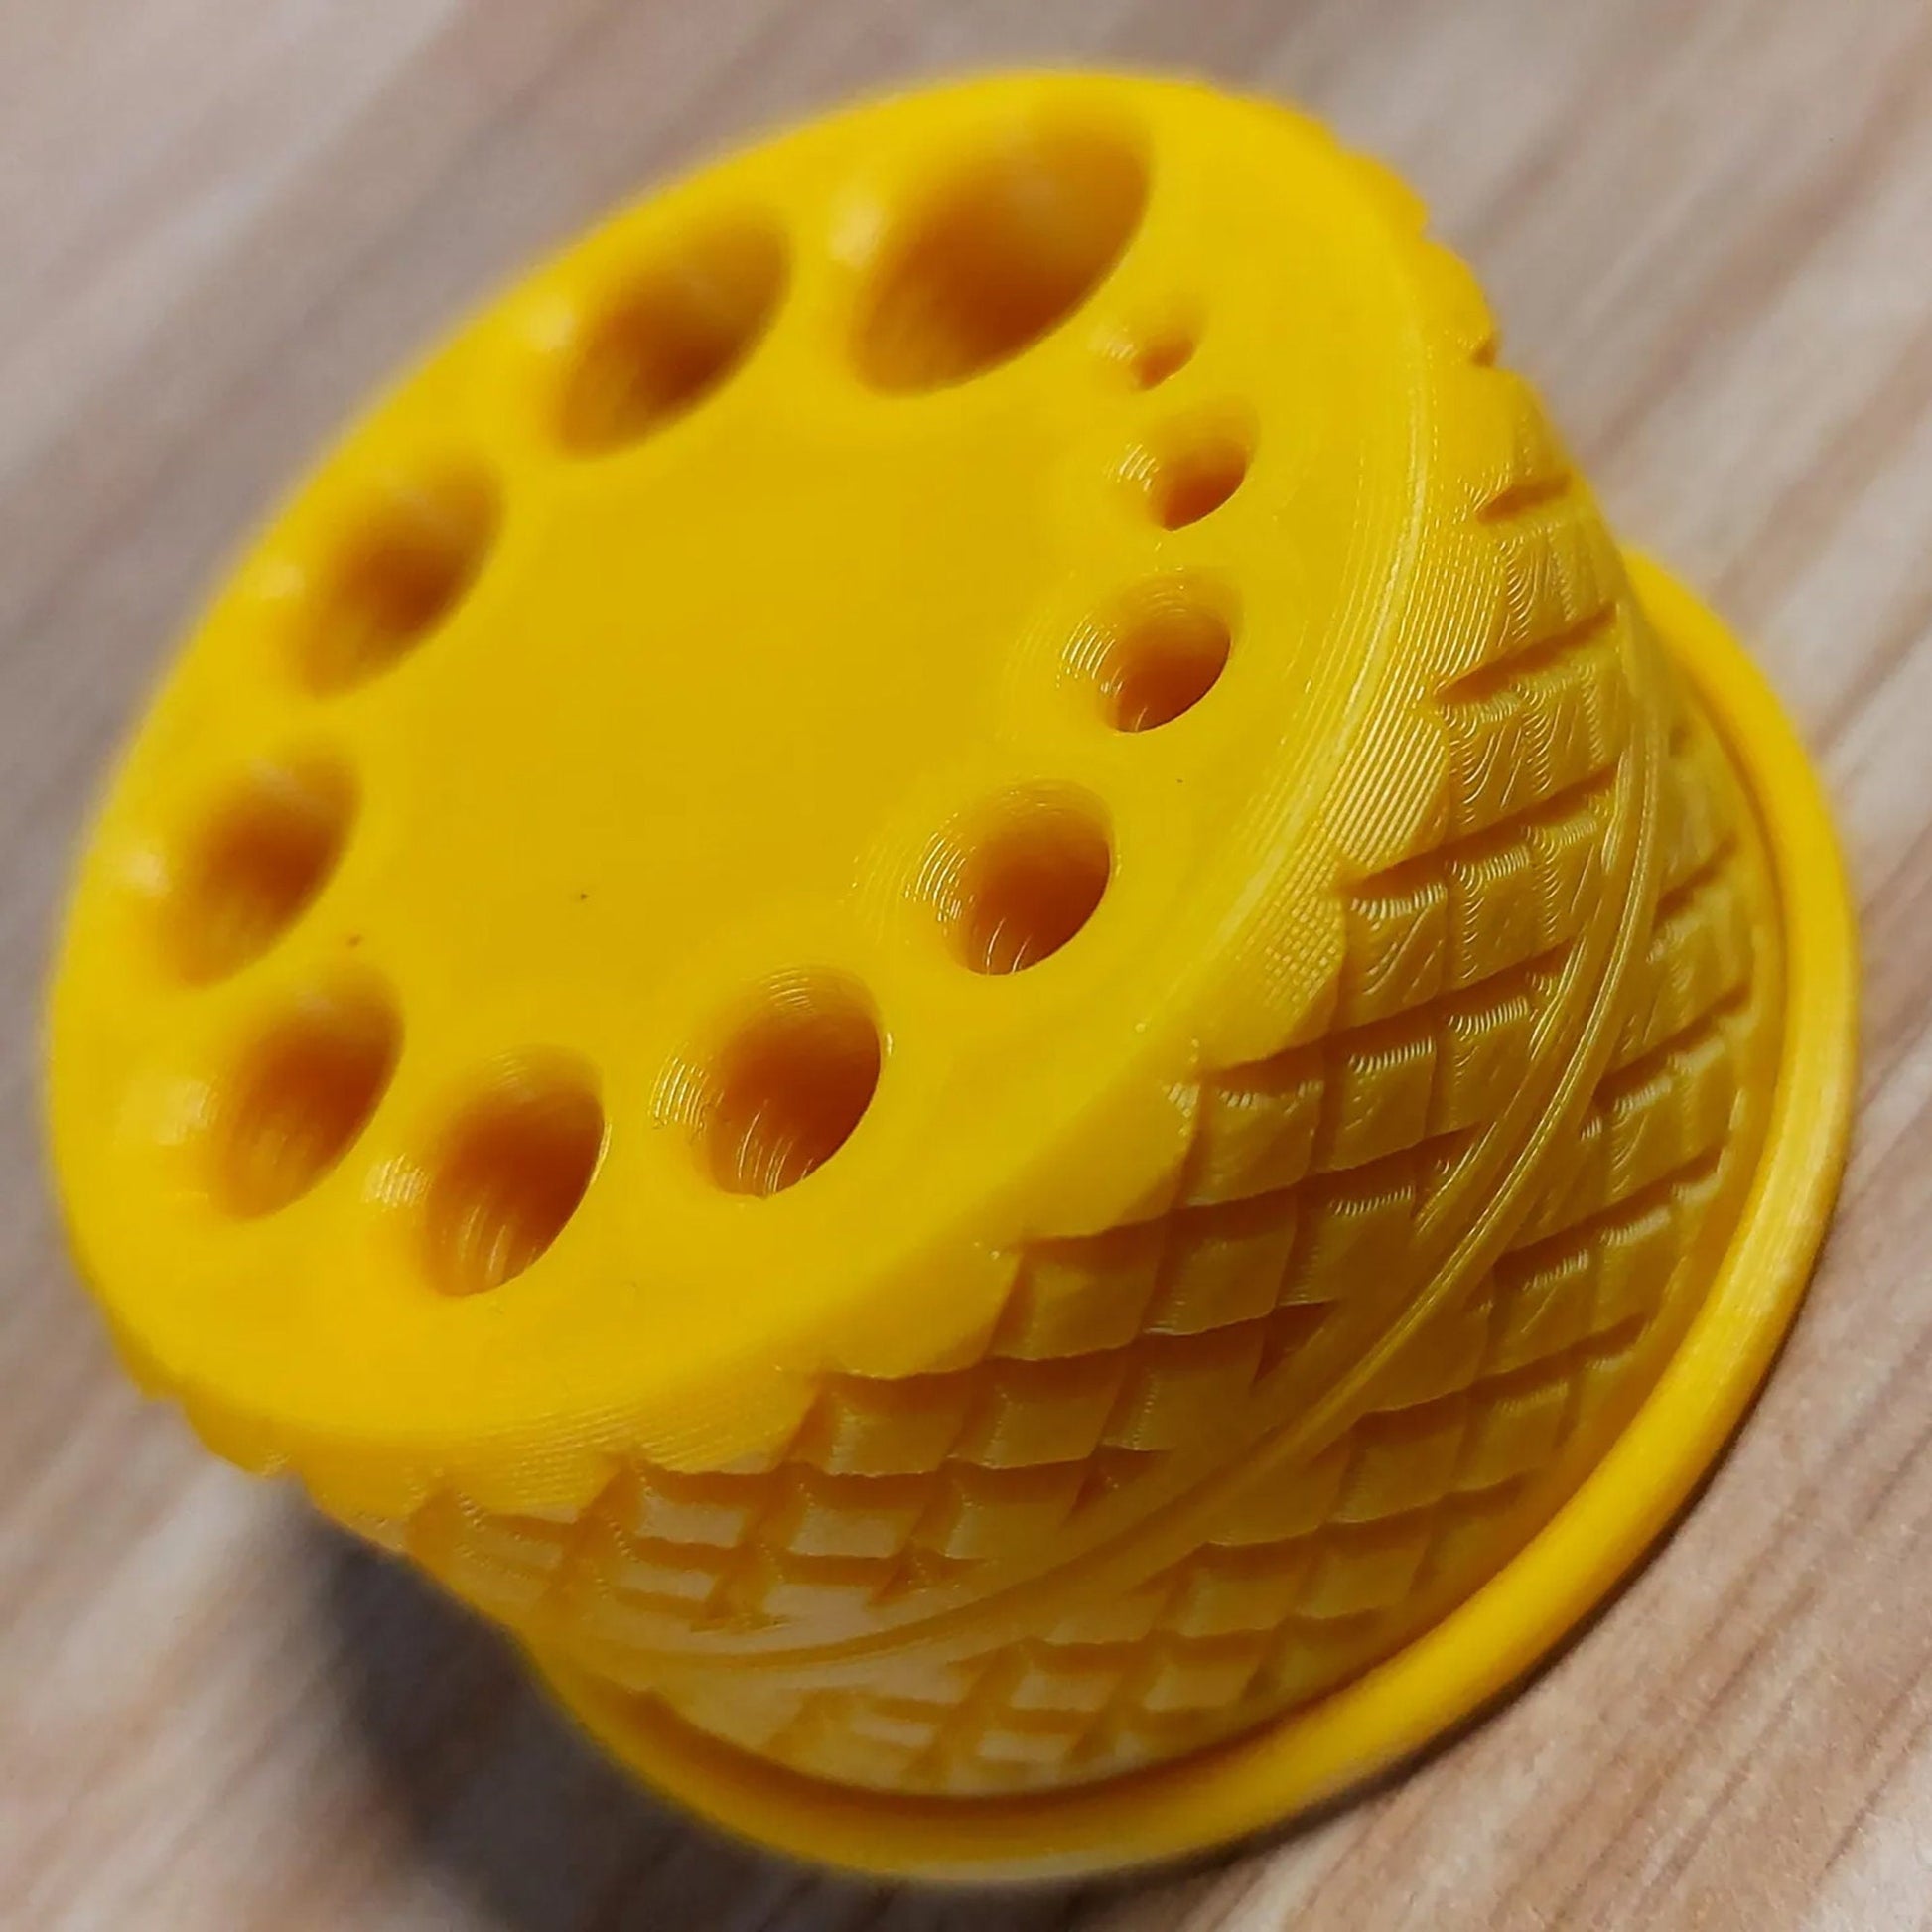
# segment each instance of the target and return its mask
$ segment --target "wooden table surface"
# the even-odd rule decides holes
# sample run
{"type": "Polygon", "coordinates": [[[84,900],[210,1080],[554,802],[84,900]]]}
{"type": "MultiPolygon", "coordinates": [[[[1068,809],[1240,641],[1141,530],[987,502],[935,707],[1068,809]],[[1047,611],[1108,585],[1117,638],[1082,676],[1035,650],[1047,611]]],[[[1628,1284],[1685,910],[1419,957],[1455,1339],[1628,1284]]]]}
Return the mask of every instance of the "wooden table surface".
{"type": "Polygon", "coordinates": [[[988,1932],[1565,1927],[1891,1928],[1932,1923],[1932,10],[1917,0],[0,0],[0,1921],[25,1928],[651,1928],[988,1932]],[[1622,530],[1668,555],[1747,633],[1824,759],[1860,887],[1869,958],[1863,1107],[1845,1202],[1815,1291],[1766,1397],[1697,1509],[1631,1589],[1515,1702],[1402,1781],[1236,1863],[1151,1883],[1015,1897],[943,1898],[815,1878],[723,1844],[639,1797],[572,1740],[489,1637],[308,1518],[292,1497],[221,1468],[121,1381],[62,1256],[38,1164],[35,1014],[56,892],[101,760],[221,555],[374,378],[504,272],[664,172],[758,126],[921,70],[1047,59],[1189,68],[1310,103],[1408,173],[1490,285],[1517,360],[1538,378],[1622,530]]]}

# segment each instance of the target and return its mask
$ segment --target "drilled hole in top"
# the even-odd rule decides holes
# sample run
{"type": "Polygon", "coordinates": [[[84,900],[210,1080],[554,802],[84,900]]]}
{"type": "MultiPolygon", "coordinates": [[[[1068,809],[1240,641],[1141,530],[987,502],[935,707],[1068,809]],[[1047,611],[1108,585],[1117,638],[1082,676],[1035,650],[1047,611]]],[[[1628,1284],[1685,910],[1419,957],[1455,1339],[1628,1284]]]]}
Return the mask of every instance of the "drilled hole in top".
{"type": "Polygon", "coordinates": [[[982,151],[921,203],[890,235],[860,309],[853,349],[861,375],[883,391],[911,392],[963,381],[1015,356],[1067,319],[1105,279],[1126,248],[1141,219],[1148,189],[1146,162],[1138,144],[1120,129],[1055,118],[996,130],[982,151]]]}
{"type": "Polygon", "coordinates": [[[716,1185],[734,1193],[766,1196],[788,1189],[816,1171],[846,1144],[872,1102],[881,1072],[882,1046],[877,1023],[862,990],[841,978],[823,975],[779,983],[733,1035],[712,1065],[701,1126],[701,1146],[707,1168],[716,1185]]]}
{"type": "Polygon", "coordinates": [[[254,765],[190,833],[170,867],[160,909],[160,931],[167,951],[181,977],[200,984],[226,976],[266,951],[303,912],[333,873],[345,845],[353,810],[353,790],[345,775],[330,764],[305,761],[254,765]]]}
{"type": "Polygon", "coordinates": [[[761,224],[741,222],[692,233],[639,271],[585,331],[559,399],[558,432],[565,447],[583,456],[607,452],[632,442],[702,401],[737,369],[767,328],[786,285],[787,259],[781,235],[761,224]]]}
{"type": "Polygon", "coordinates": [[[391,487],[350,517],[309,590],[298,626],[297,649],[301,671],[312,689],[324,693],[346,689],[380,673],[421,642],[451,616],[480,570],[495,534],[499,511],[493,487],[481,472],[451,469],[391,487]]]}
{"type": "Polygon", "coordinates": [[[1230,601],[1203,582],[1178,577],[1157,580],[1118,602],[1074,640],[1073,667],[1092,681],[1107,721],[1118,730],[1135,733],[1156,729],[1182,715],[1205,697],[1224,671],[1231,648],[1230,601]]]}
{"type": "Polygon", "coordinates": [[[1121,341],[1113,353],[1135,388],[1152,389],[1171,379],[1191,360],[1197,345],[1196,332],[1189,323],[1176,319],[1150,327],[1121,341]]]}
{"type": "Polygon", "coordinates": [[[937,847],[926,869],[925,890],[962,964],[988,976],[1017,973],[1049,958],[1070,942],[1097,910],[1112,875],[1112,853],[1102,813],[1095,802],[1067,789],[1043,789],[1006,794],[953,827],[937,847]]]}
{"type": "Polygon", "coordinates": [[[1175,530],[1198,522],[1225,504],[1245,480],[1252,454],[1249,438],[1232,423],[1197,423],[1175,431],[1148,452],[1137,467],[1151,512],[1163,529],[1175,530]]]}
{"type": "Polygon", "coordinates": [[[218,1205],[235,1216],[259,1216],[286,1206],[311,1189],[341,1161],[375,1111],[393,1071],[401,1039],[401,1023],[387,1000],[370,990],[311,996],[253,1038],[216,1084],[207,1132],[207,1171],[211,1194],[218,1205]]]}
{"type": "Polygon", "coordinates": [[[1151,337],[1134,351],[1129,360],[1129,370],[1138,387],[1152,388],[1166,381],[1180,370],[1192,356],[1195,345],[1191,334],[1177,328],[1151,337]]]}
{"type": "Polygon", "coordinates": [[[426,1259],[432,1284],[447,1294],[466,1295],[491,1290],[523,1273],[553,1244],[577,1210],[597,1167],[606,1135],[602,1106],[586,1073],[560,1062],[532,1060],[515,1065],[458,1115],[433,1159],[424,1216],[426,1259]]]}

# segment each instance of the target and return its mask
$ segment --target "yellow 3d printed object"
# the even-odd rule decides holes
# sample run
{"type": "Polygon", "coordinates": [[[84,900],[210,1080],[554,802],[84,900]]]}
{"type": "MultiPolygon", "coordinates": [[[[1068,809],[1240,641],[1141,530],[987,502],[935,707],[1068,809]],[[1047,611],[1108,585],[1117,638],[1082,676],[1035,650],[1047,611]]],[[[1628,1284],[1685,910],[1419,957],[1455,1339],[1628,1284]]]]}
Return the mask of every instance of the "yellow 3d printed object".
{"type": "Polygon", "coordinates": [[[1460,265],[1425,238],[1416,202],[1306,119],[1184,85],[1062,76],[993,80],[857,110],[759,147],[628,210],[482,312],[363,419],[242,560],[174,670],[105,803],[74,898],[53,1000],[52,1137],[74,1245],[136,1372],[245,1467],[294,1472],[319,1504],[514,1631],[582,1722],[649,1779],[745,1834],[854,1866],[956,1877],[1076,1871],[1176,1855],[1265,1825],[1417,1747],[1512,1681],[1604,1593],[1683,1501],[1742,1411],[1792,1313],[1835,1187],[1852,1081],[1853,935],[1832,837],[1803,754],[1729,636],[1656,569],[1621,557],[1460,265]]]}

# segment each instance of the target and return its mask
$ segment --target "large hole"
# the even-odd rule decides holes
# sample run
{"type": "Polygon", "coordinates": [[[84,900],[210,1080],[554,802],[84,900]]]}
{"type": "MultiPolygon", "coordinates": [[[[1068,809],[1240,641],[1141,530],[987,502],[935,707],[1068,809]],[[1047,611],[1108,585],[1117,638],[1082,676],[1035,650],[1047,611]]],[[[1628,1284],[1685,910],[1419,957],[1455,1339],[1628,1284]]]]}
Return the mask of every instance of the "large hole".
{"type": "Polygon", "coordinates": [[[1254,450],[1246,424],[1216,419],[1201,419],[1173,427],[1134,460],[1132,472],[1148,495],[1148,508],[1163,529],[1181,529],[1220,509],[1246,478],[1254,450]]]}
{"type": "Polygon", "coordinates": [[[1123,599],[1077,636],[1072,655],[1075,669],[1093,682],[1106,720],[1118,730],[1135,733],[1162,727],[1199,703],[1224,671],[1231,648],[1230,600],[1205,583],[1185,576],[1156,580],[1123,599]]]}
{"type": "Polygon", "coordinates": [[[841,978],[820,975],[779,982],[767,991],[757,1010],[732,1035],[710,1069],[700,1138],[705,1163],[716,1184],[734,1193],[768,1196],[792,1187],[830,1160],[853,1134],[872,1101],[881,1072],[882,1048],[877,1023],[862,990],[841,978]]]}
{"type": "Polygon", "coordinates": [[[860,310],[854,349],[861,375],[881,389],[898,393],[932,388],[967,379],[1018,354],[1073,314],[1114,267],[1140,222],[1148,188],[1145,157],[1121,131],[1071,121],[1044,121],[1008,128],[932,194],[890,235],[860,310]]]}
{"type": "Polygon", "coordinates": [[[925,890],[961,962],[976,972],[997,976],[1022,971],[1057,953],[1082,929],[1101,903],[1112,871],[1112,855],[1103,817],[1096,803],[1061,787],[1009,793],[954,826],[937,847],[925,871],[925,890]]]}
{"type": "Polygon", "coordinates": [[[558,433],[566,447],[582,455],[598,454],[628,444],[698,403],[735,371],[766,329],[785,286],[787,263],[781,236],[761,224],[741,223],[697,232],[640,271],[587,328],[564,384],[559,405],[558,433]]]}
{"type": "Polygon", "coordinates": [[[252,1039],[216,1086],[207,1132],[208,1175],[212,1197],[229,1213],[252,1217],[279,1210],[308,1191],[339,1163],[366,1126],[388,1084],[400,1046],[401,1023],[385,998],[366,990],[312,995],[252,1039]]]}
{"type": "Polygon", "coordinates": [[[493,1289],[523,1273],[552,1245],[576,1211],[589,1185],[604,1146],[605,1126],[601,1104],[587,1075],[572,1065],[532,1059],[513,1065],[457,1116],[432,1161],[424,1223],[429,1274],[439,1290],[464,1296],[493,1289]]]}
{"type": "Polygon", "coordinates": [[[345,689],[382,672],[447,621],[477,575],[493,539],[498,515],[495,491],[481,472],[452,469],[394,484],[348,519],[310,592],[297,637],[301,672],[313,690],[325,693],[345,689]]]}
{"type": "Polygon", "coordinates": [[[353,789],[341,769],[317,761],[293,761],[253,765],[184,842],[170,870],[161,908],[161,935],[181,976],[198,984],[225,976],[265,952],[302,913],[334,871],[345,841],[353,809],[353,789]]]}

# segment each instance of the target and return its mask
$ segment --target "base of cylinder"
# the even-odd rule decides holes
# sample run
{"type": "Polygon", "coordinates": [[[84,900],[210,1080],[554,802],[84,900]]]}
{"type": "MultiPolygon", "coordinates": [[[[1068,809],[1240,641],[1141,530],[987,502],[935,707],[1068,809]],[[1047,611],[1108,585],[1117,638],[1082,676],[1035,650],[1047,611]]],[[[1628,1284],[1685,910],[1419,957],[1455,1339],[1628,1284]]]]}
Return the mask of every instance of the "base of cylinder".
{"type": "Polygon", "coordinates": [[[1835,1197],[1847,1140],[1856,1067],[1857,945],[1848,888],[1824,799],[1808,758],[1755,667],[1721,621],[1655,564],[1629,559],[1637,595],[1728,747],[1763,827],[1782,911],[1785,985],[1781,1060],[1763,1154],[1731,1243],[1689,1329],[1642,1407],[1591,1474],[1527,1547],[1449,1616],[1364,1676],[1234,1740],[1175,1762],[1064,1792],[987,1799],[902,1798],[822,1783],[757,1759],[692,1729],[651,1699],[627,1694],[551,1657],[534,1660],[555,1694],[602,1747],[652,1786],[734,1833],[808,1861],[886,1876],[990,1883],[1070,1877],[1182,1859],[1278,1825],[1412,1756],[1517,1683],[1619,1584],[1671,1522],[1735,1429],[1796,1311],[1835,1197]]]}

